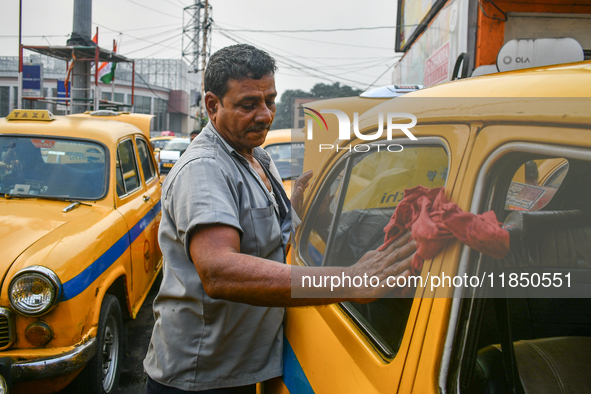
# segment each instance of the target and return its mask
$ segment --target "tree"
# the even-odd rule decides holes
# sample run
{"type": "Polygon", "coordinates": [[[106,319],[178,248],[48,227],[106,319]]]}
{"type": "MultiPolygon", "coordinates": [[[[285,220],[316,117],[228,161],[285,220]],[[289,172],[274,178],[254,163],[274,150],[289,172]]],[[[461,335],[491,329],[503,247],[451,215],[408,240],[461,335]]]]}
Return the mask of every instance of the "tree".
{"type": "Polygon", "coordinates": [[[363,92],[361,89],[357,89],[346,85],[341,86],[339,82],[336,82],[332,84],[319,83],[313,86],[309,93],[299,89],[293,90],[287,90],[282,94],[280,102],[277,105],[274,122],[273,121],[272,129],[292,128],[292,102],[294,98],[317,98],[321,99],[356,96],[363,92]]]}

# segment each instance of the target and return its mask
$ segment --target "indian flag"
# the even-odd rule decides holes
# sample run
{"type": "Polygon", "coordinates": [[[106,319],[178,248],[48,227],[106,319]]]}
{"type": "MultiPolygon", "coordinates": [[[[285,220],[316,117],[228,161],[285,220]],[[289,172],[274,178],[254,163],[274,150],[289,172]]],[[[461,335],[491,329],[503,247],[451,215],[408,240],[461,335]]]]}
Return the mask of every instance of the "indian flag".
{"type": "Polygon", "coordinates": [[[99,80],[106,84],[110,84],[114,78],[115,75],[116,63],[108,63],[104,62],[100,64],[98,71],[98,76],[99,80]]]}
{"type": "MultiPolygon", "coordinates": [[[[100,64],[98,70],[98,76],[99,80],[106,84],[110,84],[114,79],[115,75],[116,63],[110,63],[104,62],[100,64]]],[[[116,42],[114,41],[113,53],[116,52],[117,48],[116,42]]],[[[97,43],[98,39],[96,35],[93,39],[94,42],[97,43]]]]}

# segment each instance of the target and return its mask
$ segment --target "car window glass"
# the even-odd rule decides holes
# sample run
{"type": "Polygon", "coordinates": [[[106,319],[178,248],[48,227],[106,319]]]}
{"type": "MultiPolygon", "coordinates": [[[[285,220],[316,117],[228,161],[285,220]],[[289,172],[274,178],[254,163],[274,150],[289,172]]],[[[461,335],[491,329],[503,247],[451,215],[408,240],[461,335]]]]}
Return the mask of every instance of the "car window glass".
{"type": "Polygon", "coordinates": [[[140,187],[140,183],[136,163],[133,144],[131,140],[125,140],[119,144],[117,151],[118,151],[119,168],[121,172],[122,184],[124,188],[124,193],[127,194],[140,187]]]}
{"type": "Polygon", "coordinates": [[[188,141],[171,141],[166,144],[163,149],[164,150],[170,151],[175,150],[182,151],[184,152],[187,148],[190,142],[190,141],[186,140],[188,141]]]}
{"type": "Polygon", "coordinates": [[[152,179],[155,175],[155,171],[151,156],[146,141],[140,138],[136,138],[136,141],[138,149],[139,158],[144,176],[146,182],[152,179]]]}
{"type": "Polygon", "coordinates": [[[447,175],[448,158],[445,150],[441,147],[417,146],[410,146],[400,152],[378,151],[354,156],[351,161],[351,170],[348,176],[345,196],[342,204],[342,208],[334,234],[331,234],[332,243],[328,260],[323,264],[334,266],[350,266],[369,250],[375,249],[383,243],[384,235],[383,229],[393,215],[395,208],[404,196],[404,190],[420,185],[430,188],[444,186],[447,175]]]}
{"type": "Polygon", "coordinates": [[[14,137],[0,136],[0,193],[9,193],[92,200],[101,198],[105,194],[106,180],[106,156],[104,147],[96,143],[84,140],[78,140],[40,137],[14,137]]]}
{"type": "Polygon", "coordinates": [[[565,158],[546,158],[548,159],[530,160],[520,166],[513,176],[510,187],[507,194],[505,209],[510,210],[536,211],[545,207],[553,198],[556,192],[559,188],[568,172],[569,164],[565,158]]]}
{"type": "Polygon", "coordinates": [[[333,177],[329,187],[325,189],[322,199],[318,203],[317,211],[315,215],[314,222],[311,229],[308,240],[307,252],[309,257],[309,262],[315,265],[322,265],[329,234],[334,216],[336,212],[336,207],[341,184],[343,179],[344,169],[333,177]]]}
{"type": "MultiPolygon", "coordinates": [[[[344,170],[336,171],[336,176],[331,181],[329,188],[323,189],[311,212],[317,212],[308,240],[308,261],[313,265],[336,266],[349,266],[355,263],[368,251],[377,249],[384,242],[384,229],[404,195],[404,190],[421,185],[429,188],[445,186],[448,169],[448,155],[442,146],[406,146],[401,152],[375,151],[350,156],[348,165],[344,170]]],[[[366,304],[360,304],[348,302],[340,304],[343,309],[375,345],[386,358],[394,357],[400,345],[413,299],[385,298],[366,304]]]]}
{"type": "Polygon", "coordinates": [[[268,145],[264,148],[269,154],[276,166],[282,179],[294,179],[303,173],[304,149],[304,143],[290,143],[285,143],[268,145]]]}

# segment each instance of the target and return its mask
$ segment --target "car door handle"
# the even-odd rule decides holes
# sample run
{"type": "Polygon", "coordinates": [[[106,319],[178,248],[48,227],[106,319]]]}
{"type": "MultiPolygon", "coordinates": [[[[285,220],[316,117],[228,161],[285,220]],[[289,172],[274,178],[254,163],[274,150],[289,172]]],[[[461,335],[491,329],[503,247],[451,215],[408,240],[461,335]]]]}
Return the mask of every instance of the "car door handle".
{"type": "Polygon", "coordinates": [[[147,201],[148,203],[151,197],[147,195],[144,195],[143,197],[143,201],[147,203],[147,201]]]}

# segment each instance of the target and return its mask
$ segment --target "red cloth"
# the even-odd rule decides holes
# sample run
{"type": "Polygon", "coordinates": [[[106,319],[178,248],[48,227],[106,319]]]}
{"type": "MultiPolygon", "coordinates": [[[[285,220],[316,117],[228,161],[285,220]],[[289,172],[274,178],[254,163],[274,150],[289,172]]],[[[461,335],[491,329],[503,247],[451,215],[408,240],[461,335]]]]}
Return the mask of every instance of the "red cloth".
{"type": "Polygon", "coordinates": [[[420,186],[410,189],[405,189],[403,199],[398,205],[390,221],[384,229],[386,234],[384,244],[377,250],[383,250],[407,230],[411,230],[413,239],[417,242],[417,251],[412,262],[412,275],[420,275],[424,260],[433,258],[445,245],[451,239],[456,238],[471,248],[498,259],[503,258],[509,250],[509,233],[501,228],[494,212],[490,211],[482,214],[476,215],[462,211],[455,203],[447,201],[442,187],[430,189],[420,186]]]}

